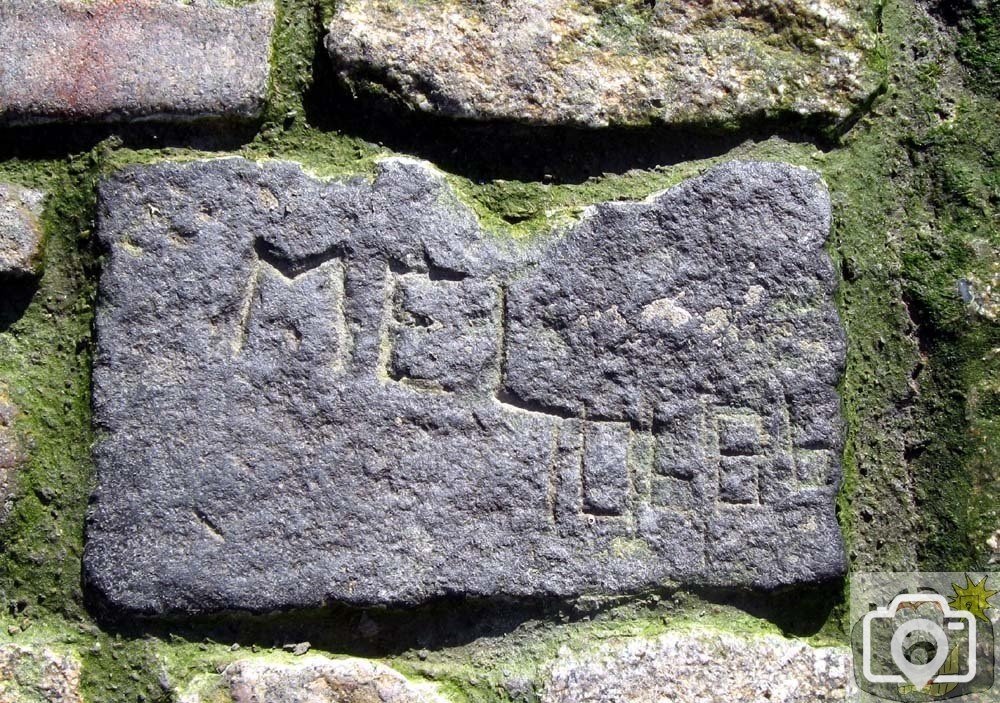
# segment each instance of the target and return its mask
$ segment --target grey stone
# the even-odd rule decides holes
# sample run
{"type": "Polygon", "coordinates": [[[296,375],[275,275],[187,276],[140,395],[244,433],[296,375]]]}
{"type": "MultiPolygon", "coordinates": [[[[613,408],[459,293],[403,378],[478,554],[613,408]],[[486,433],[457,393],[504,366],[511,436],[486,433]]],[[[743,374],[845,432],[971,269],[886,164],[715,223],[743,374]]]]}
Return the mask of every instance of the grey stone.
{"type": "Polygon", "coordinates": [[[0,183],[0,275],[30,275],[37,272],[40,262],[40,256],[43,236],[40,220],[44,195],[40,192],[12,184],[0,183]]]}
{"type": "Polygon", "coordinates": [[[445,0],[399,4],[380,0],[346,0],[338,5],[325,42],[341,79],[354,88],[380,94],[389,93],[412,108],[451,117],[593,127],[661,123],[724,124],[790,113],[836,119],[846,117],[877,88],[880,79],[864,54],[875,45],[857,0],[706,0],[698,3],[687,0],[520,0],[445,0]]]}
{"type": "Polygon", "coordinates": [[[5,0],[0,5],[0,46],[5,47],[0,62],[0,123],[14,124],[53,121],[102,121],[144,119],[184,119],[211,116],[238,119],[250,119],[261,111],[266,95],[269,70],[270,38],[274,17],[272,0],[263,0],[238,7],[228,7],[213,0],[94,0],[5,0]]]}
{"type": "Polygon", "coordinates": [[[75,657],[57,653],[47,647],[4,644],[0,646],[0,703],[83,703],[79,688],[80,678],[80,663],[75,657]]]}
{"type": "Polygon", "coordinates": [[[532,597],[630,591],[668,582],[769,588],[836,577],[846,566],[833,504],[840,476],[841,426],[835,385],[842,369],[845,343],[832,300],[836,276],[823,248],[830,217],[827,191],[815,173],[779,164],[730,162],[644,202],[598,204],[571,231],[525,246],[486,232],[435,171],[406,159],[381,161],[374,181],[323,182],[290,164],[226,160],[130,167],[100,184],[98,233],[108,252],[100,283],[94,385],[97,479],[85,555],[86,579],[111,606],[149,613],[310,606],[333,600],[357,604],[416,603],[451,594],[532,597]]]}
{"type": "Polygon", "coordinates": [[[858,693],[853,678],[850,649],[845,647],[813,648],[801,641],[772,636],[745,636],[704,630],[665,634],[658,637],[612,640],[590,651],[572,653],[564,649],[547,673],[541,696],[542,703],[659,703],[663,701],[674,703],[731,703],[735,701],[767,701],[771,703],[815,703],[833,701],[855,700],[858,693]]]}
{"type": "Polygon", "coordinates": [[[412,683],[392,668],[372,661],[352,658],[332,659],[321,657],[309,657],[293,664],[254,659],[238,661],[228,666],[221,674],[221,686],[202,683],[194,690],[181,696],[180,703],[200,703],[219,700],[215,693],[220,690],[234,703],[445,703],[432,685],[412,683]]]}

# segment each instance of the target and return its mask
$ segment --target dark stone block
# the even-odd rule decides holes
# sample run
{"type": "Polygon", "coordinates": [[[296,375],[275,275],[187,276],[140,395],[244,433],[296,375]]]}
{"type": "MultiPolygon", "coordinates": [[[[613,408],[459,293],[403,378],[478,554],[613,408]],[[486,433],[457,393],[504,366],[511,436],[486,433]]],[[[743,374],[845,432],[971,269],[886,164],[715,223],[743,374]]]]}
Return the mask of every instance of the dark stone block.
{"type": "Polygon", "coordinates": [[[760,163],[729,163],[641,203],[598,204],[570,232],[526,246],[486,233],[438,175],[422,164],[402,159],[382,161],[374,181],[327,182],[308,177],[296,165],[225,160],[128,168],[100,185],[98,232],[108,252],[100,287],[94,390],[98,484],[89,520],[85,560],[86,581],[113,607],[148,613],[316,606],[332,600],[356,604],[417,603],[445,595],[540,597],[637,590],[672,580],[704,585],[765,588],[829,578],[845,569],[842,539],[833,513],[842,440],[836,384],[843,366],[844,340],[832,301],[835,276],[822,247],[829,228],[829,198],[817,176],[800,168],[760,163]]]}

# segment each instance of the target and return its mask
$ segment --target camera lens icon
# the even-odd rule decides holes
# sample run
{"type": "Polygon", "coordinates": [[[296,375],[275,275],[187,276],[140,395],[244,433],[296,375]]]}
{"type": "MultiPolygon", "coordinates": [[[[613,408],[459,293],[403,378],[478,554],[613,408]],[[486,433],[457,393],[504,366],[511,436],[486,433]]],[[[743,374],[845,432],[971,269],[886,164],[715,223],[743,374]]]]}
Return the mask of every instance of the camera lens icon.
{"type": "Polygon", "coordinates": [[[976,677],[976,618],[968,611],[951,609],[946,599],[937,593],[900,594],[885,608],[878,608],[866,614],[862,624],[863,674],[870,683],[904,684],[908,681],[919,690],[931,682],[938,684],[958,684],[971,682],[976,677]],[[872,645],[872,624],[883,619],[891,623],[902,605],[917,606],[923,603],[934,604],[943,613],[942,624],[926,618],[914,618],[901,623],[893,633],[889,645],[891,660],[899,673],[876,673],[873,669],[873,655],[884,656],[884,652],[874,652],[872,645]],[[968,662],[966,671],[961,673],[938,673],[949,655],[949,646],[955,638],[950,636],[946,630],[963,636],[957,639],[965,644],[964,661],[968,662]],[[934,652],[928,661],[912,661],[908,654],[919,648],[934,652]]]}

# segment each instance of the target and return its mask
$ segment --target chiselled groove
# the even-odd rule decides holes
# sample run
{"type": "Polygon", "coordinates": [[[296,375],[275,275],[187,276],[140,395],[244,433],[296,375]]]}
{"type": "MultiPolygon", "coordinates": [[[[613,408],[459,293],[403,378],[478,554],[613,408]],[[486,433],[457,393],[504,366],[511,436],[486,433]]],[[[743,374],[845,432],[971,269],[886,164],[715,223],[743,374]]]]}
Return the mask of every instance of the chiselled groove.
{"type": "Polygon", "coordinates": [[[527,401],[519,397],[508,389],[500,389],[495,394],[496,400],[502,404],[518,411],[544,415],[556,418],[565,419],[580,419],[579,415],[567,410],[560,408],[546,405],[542,403],[533,401],[527,401]]]}
{"type": "MultiPolygon", "coordinates": [[[[346,299],[347,269],[340,247],[333,247],[320,254],[291,262],[266,243],[261,236],[254,241],[254,257],[237,317],[236,331],[233,337],[232,352],[234,356],[241,354],[248,343],[256,298],[259,305],[263,305],[265,301],[261,297],[261,280],[266,268],[281,277],[290,286],[295,286],[309,273],[330,267],[329,283],[332,289],[330,294],[334,305],[334,317],[332,323],[336,329],[337,341],[337,354],[332,367],[338,371],[344,370],[352,352],[353,342],[346,316],[346,299]]],[[[293,322],[288,326],[296,341],[295,348],[301,341],[301,332],[293,322]]]]}
{"type": "Polygon", "coordinates": [[[395,379],[391,366],[393,328],[396,312],[396,298],[398,287],[396,269],[391,261],[385,266],[383,289],[383,297],[380,315],[378,337],[379,341],[376,374],[382,381],[395,379]]]}
{"type": "Polygon", "coordinates": [[[337,244],[330,247],[322,252],[295,259],[291,259],[281,253],[277,248],[262,237],[257,237],[254,242],[254,250],[259,260],[268,264],[288,279],[294,279],[334,259],[344,259],[345,251],[341,245],[337,244]]]}
{"type": "Polygon", "coordinates": [[[546,491],[545,498],[547,509],[546,513],[553,525],[557,520],[558,482],[559,461],[560,455],[559,443],[561,426],[552,428],[552,434],[550,454],[546,472],[546,491]]]}
{"type": "Polygon", "coordinates": [[[212,538],[218,541],[225,541],[225,536],[220,528],[204,511],[199,508],[194,508],[193,513],[196,519],[212,538]]]}
{"type": "Polygon", "coordinates": [[[456,282],[465,280],[470,277],[466,273],[433,264],[427,259],[427,275],[430,281],[449,281],[456,282]]]}
{"type": "Polygon", "coordinates": [[[260,260],[256,259],[252,265],[251,270],[238,313],[236,333],[233,338],[232,351],[234,356],[240,354],[245,347],[249,334],[249,326],[253,303],[253,299],[257,292],[262,266],[260,260]]]}
{"type": "Polygon", "coordinates": [[[433,281],[461,281],[469,278],[469,274],[465,272],[443,266],[434,262],[431,254],[425,245],[423,251],[424,260],[426,265],[428,278],[433,281]]]}
{"type": "Polygon", "coordinates": [[[336,312],[337,318],[335,322],[340,340],[340,351],[335,369],[344,371],[353,353],[353,339],[347,322],[346,303],[347,267],[345,259],[339,259],[337,269],[332,278],[335,286],[334,294],[336,298],[336,312]]]}

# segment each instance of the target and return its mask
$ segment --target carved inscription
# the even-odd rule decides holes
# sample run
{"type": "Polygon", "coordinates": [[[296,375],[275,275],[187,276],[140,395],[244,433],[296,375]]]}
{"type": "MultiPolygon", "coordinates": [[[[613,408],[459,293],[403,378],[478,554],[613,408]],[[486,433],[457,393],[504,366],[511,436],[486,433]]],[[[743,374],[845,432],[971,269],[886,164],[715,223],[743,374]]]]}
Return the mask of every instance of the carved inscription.
{"type": "Polygon", "coordinates": [[[843,360],[842,333],[832,304],[833,272],[822,248],[829,225],[826,190],[810,172],[773,164],[728,164],[643,203],[598,205],[570,232],[525,246],[486,233],[431,169],[409,160],[385,160],[374,182],[319,182],[290,164],[259,165],[233,159],[128,169],[101,185],[99,230],[110,256],[102,278],[94,415],[105,437],[94,452],[99,474],[85,558],[88,582],[114,606],[148,612],[310,606],[333,600],[357,603],[416,603],[447,594],[532,596],[637,590],[669,579],[715,585],[768,587],[835,576],[845,566],[832,503],[839,478],[840,427],[835,387],[843,360]]]}

